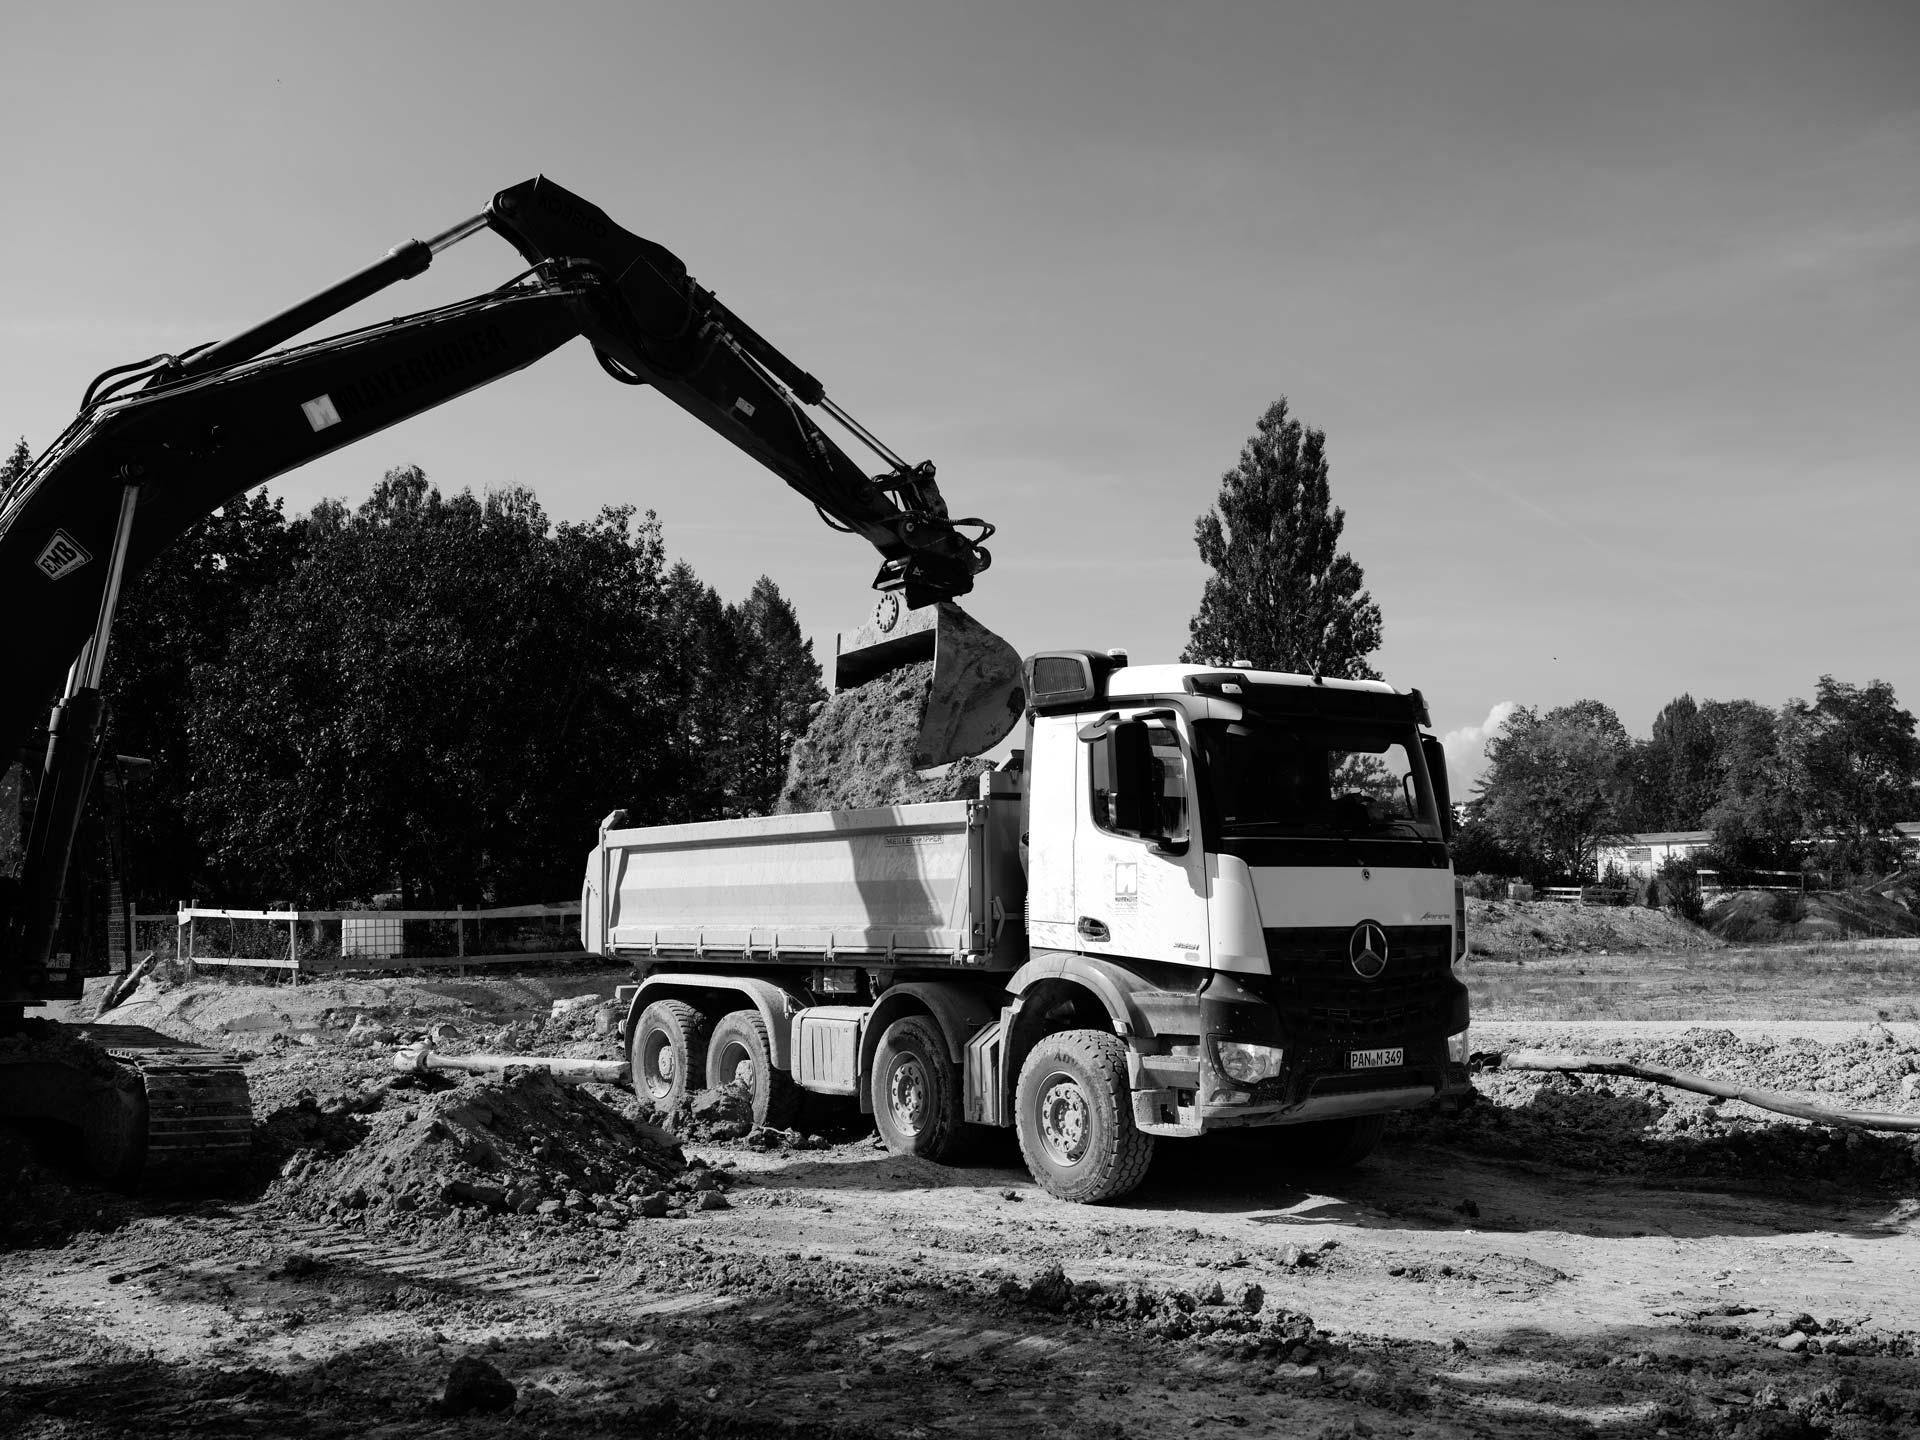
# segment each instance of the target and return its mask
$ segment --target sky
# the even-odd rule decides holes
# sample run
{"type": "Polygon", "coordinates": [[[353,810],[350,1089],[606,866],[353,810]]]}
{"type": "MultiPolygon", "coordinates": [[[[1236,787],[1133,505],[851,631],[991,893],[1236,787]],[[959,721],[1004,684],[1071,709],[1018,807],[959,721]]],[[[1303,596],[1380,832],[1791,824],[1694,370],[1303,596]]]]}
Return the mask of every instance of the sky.
{"type": "MultiPolygon", "coordinates": [[[[51,443],[100,369],[232,334],[380,256],[480,211],[496,190],[543,172],[663,245],[897,451],[934,460],[953,511],[995,523],[994,562],[966,606],[1020,649],[1125,646],[1139,661],[1175,658],[1205,579],[1192,528],[1271,400],[1325,432],[1346,539],[1385,615],[1384,676],[1424,691],[1464,788],[1485,735],[1513,708],[1601,698],[1639,735],[1669,699],[1807,697],[1820,675],[1890,681],[1906,706],[1920,705],[1912,580],[1920,403],[1920,11],[1894,4],[1128,3],[471,3],[10,6],[0,24],[9,80],[0,93],[0,435],[51,443]]],[[[417,463],[445,490],[527,484],[557,521],[625,503],[660,513],[668,546],[731,600],[771,574],[824,655],[870,611],[874,555],[676,407],[607,380],[578,340],[536,366],[272,483],[293,512],[331,495],[356,503],[387,468],[417,463]]],[[[483,292],[521,269],[506,243],[484,234],[442,255],[430,272],[330,322],[338,330],[483,292]]]]}

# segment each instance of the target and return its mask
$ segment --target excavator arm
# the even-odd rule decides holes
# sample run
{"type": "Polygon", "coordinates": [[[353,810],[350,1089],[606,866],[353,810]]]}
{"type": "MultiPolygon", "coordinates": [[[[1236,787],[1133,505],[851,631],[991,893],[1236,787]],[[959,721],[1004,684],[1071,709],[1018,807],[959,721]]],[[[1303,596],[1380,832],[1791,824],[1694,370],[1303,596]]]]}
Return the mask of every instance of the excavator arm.
{"type": "Polygon", "coordinates": [[[103,719],[98,690],[119,587],[201,517],[251,487],[529,364],[582,334],[607,372],[624,383],[652,386],[779,476],[836,526],[865,538],[883,557],[875,588],[901,592],[911,608],[963,595],[988,562],[985,522],[950,519],[929,465],[909,466],[826,398],[823,387],[703,289],[668,249],[616,226],[601,210],[542,177],[500,192],[483,213],[429,241],[409,241],[369,268],[223,343],[110,371],[94,383],[76,420],[0,499],[0,753],[11,758],[28,742],[60,686],[35,813],[18,881],[0,880],[0,1018],[70,987],[46,968],[72,836],[91,780],[103,719]],[[514,244],[531,268],[495,293],[289,349],[272,348],[431,263],[434,252],[488,227],[514,244]],[[869,477],[804,411],[820,405],[888,463],[882,475],[869,477]]]}

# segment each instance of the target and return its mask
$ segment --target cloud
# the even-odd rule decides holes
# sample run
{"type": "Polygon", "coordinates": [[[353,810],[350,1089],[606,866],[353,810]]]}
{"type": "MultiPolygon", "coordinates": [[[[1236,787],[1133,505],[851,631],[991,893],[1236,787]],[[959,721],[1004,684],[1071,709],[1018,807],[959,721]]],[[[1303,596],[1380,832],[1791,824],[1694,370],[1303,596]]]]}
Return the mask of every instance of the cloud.
{"type": "Polygon", "coordinates": [[[1484,744],[1519,707],[1516,701],[1504,700],[1493,705],[1482,723],[1449,731],[1442,736],[1442,743],[1447,755],[1451,795],[1457,801],[1466,801],[1486,766],[1484,744]]]}

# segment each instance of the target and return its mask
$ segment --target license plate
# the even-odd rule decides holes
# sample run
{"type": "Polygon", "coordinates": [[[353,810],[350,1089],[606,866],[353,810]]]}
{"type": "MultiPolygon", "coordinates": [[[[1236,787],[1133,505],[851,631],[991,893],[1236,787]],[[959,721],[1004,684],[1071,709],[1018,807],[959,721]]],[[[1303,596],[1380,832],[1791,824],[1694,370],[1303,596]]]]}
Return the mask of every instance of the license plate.
{"type": "Polygon", "coordinates": [[[1387,1049],[1359,1050],[1350,1052],[1349,1059],[1350,1068],[1359,1069],[1397,1067],[1404,1064],[1404,1049],[1400,1048],[1387,1049]]]}

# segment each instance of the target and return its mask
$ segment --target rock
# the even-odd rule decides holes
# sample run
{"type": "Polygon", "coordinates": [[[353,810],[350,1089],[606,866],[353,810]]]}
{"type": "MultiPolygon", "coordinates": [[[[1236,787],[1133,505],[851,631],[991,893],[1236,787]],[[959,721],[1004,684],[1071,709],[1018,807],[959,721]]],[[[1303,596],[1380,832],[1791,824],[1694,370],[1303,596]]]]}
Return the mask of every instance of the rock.
{"type": "Polygon", "coordinates": [[[347,1045],[357,1048],[367,1048],[391,1044],[395,1035],[391,1028],[374,1021],[363,1014],[354,1021],[345,1038],[347,1045]]]}
{"type": "Polygon", "coordinates": [[[1790,1353],[1797,1353],[1805,1350],[1808,1344],[1809,1338],[1805,1333],[1796,1330],[1776,1341],[1777,1348],[1790,1353]]]}
{"type": "Polygon", "coordinates": [[[1265,1299],[1263,1287],[1256,1283],[1249,1283],[1239,1288],[1234,1301],[1235,1307],[1247,1314],[1258,1314],[1263,1307],[1265,1299]]]}
{"type": "Polygon", "coordinates": [[[666,1215],[669,1207],[668,1199],[663,1193],[653,1192],[640,1197],[635,1207],[638,1214],[645,1218],[660,1218],[666,1215]]]}
{"type": "Polygon", "coordinates": [[[1920,1098],[1920,1072],[1903,1076],[1900,1082],[1900,1094],[1903,1100],[1910,1101],[1920,1098]]]}
{"type": "Polygon", "coordinates": [[[535,1213],[544,1216],[557,1216],[565,1208],[562,1200],[550,1199],[539,1202],[535,1208],[535,1213]]]}
{"type": "Polygon", "coordinates": [[[1225,1303],[1224,1291],[1218,1280],[1213,1280],[1202,1286],[1194,1295],[1195,1303],[1205,1306],[1217,1306],[1225,1303]]]}
{"type": "Polygon", "coordinates": [[[460,1416],[475,1413],[497,1413],[510,1408],[517,1400],[517,1389],[492,1364],[476,1356],[461,1356],[450,1369],[440,1404],[443,1415],[460,1416]]]}
{"type": "Polygon", "coordinates": [[[724,1195],[715,1190],[707,1190],[699,1192],[695,1208],[702,1211],[722,1210],[731,1208],[731,1203],[724,1195]]]}
{"type": "Polygon", "coordinates": [[[1073,1288],[1060,1265],[1056,1263],[1043,1272],[1026,1287],[1025,1298],[1028,1303],[1050,1311],[1061,1311],[1069,1306],[1073,1297],[1073,1288]]]}
{"type": "Polygon", "coordinates": [[[507,1191],[497,1186],[461,1180],[454,1180],[447,1183],[442,1193],[444,1199],[453,1203],[475,1205],[491,1210],[502,1211],[509,1209],[507,1191]]]}

